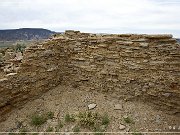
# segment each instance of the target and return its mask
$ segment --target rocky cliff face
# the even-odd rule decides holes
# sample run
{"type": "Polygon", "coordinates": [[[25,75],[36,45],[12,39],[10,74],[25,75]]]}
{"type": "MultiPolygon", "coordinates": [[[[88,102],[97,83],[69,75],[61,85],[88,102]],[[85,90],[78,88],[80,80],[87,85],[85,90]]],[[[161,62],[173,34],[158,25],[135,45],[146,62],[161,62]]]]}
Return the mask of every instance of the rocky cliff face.
{"type": "Polygon", "coordinates": [[[0,103],[0,116],[6,116],[14,108],[20,107],[26,102],[60,84],[69,85],[76,87],[84,86],[88,89],[109,94],[116,98],[121,98],[125,100],[140,100],[155,105],[160,109],[175,113],[180,113],[180,68],[180,56],[179,45],[176,40],[172,38],[172,35],[136,35],[132,34],[110,35],[100,35],[85,33],[81,33],[78,31],[66,31],[65,34],[55,35],[54,38],[49,40],[42,44],[32,46],[26,49],[23,60],[19,69],[16,73],[7,74],[4,78],[0,80],[0,96],[1,94],[0,103]]]}

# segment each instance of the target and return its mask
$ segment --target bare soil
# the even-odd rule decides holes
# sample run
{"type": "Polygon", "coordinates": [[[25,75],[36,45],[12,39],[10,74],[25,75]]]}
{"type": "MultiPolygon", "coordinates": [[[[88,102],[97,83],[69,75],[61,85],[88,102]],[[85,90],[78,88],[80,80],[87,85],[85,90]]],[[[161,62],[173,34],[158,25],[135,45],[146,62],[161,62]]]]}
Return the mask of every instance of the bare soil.
{"type": "MultiPolygon", "coordinates": [[[[69,123],[65,122],[64,118],[66,114],[75,114],[86,111],[97,112],[101,114],[107,113],[109,117],[110,121],[109,125],[106,129],[106,132],[180,132],[179,125],[180,127],[180,120],[178,116],[176,116],[164,113],[163,111],[155,110],[153,106],[148,105],[138,101],[134,102],[130,101],[125,101],[120,99],[116,99],[109,95],[99,93],[95,90],[91,90],[88,88],[79,87],[81,88],[74,88],[66,86],[59,85],[59,86],[45,93],[38,99],[32,101],[25,104],[23,108],[14,110],[10,115],[6,121],[0,123],[0,132],[18,132],[21,128],[25,129],[30,132],[46,132],[48,127],[52,127],[55,132],[59,120],[63,122],[63,127],[58,131],[65,132],[72,132],[75,125],[73,122],[69,123]],[[49,112],[50,111],[54,113],[54,117],[42,125],[37,127],[30,124],[30,117],[34,112],[41,114],[45,112],[49,112]],[[88,110],[88,105],[92,103],[98,104],[93,110],[88,110]],[[127,116],[133,121],[129,123],[125,122],[123,117],[125,117],[127,116]],[[119,110],[115,110],[114,106],[118,104],[123,108],[119,110]],[[125,129],[121,130],[120,125],[125,126],[125,129]]],[[[80,132],[91,131],[85,128],[84,128],[80,128],[80,132]]]]}

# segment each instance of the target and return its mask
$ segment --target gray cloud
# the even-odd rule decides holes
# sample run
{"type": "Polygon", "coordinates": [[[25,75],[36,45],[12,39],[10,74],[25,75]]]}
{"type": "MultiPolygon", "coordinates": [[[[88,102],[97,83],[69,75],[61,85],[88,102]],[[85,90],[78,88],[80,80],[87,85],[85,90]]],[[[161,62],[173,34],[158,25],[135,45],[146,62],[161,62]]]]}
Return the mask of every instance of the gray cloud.
{"type": "Polygon", "coordinates": [[[83,31],[88,32],[95,32],[118,33],[172,33],[176,37],[180,37],[180,21],[178,13],[180,13],[180,2],[177,0],[119,0],[47,0],[49,1],[41,0],[0,0],[0,29],[14,28],[31,27],[42,28],[46,28],[57,31],[63,31],[66,29],[74,29],[83,31]]]}

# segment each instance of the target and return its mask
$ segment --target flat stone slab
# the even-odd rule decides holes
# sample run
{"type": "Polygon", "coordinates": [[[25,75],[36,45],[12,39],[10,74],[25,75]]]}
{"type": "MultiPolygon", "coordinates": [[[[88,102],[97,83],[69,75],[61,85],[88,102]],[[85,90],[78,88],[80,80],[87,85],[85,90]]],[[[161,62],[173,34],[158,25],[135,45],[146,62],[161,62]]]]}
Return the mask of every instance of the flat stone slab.
{"type": "Polygon", "coordinates": [[[88,107],[89,111],[90,110],[94,109],[97,105],[93,103],[94,104],[89,104],[88,107]]]}
{"type": "Polygon", "coordinates": [[[0,79],[0,82],[7,81],[9,79],[5,78],[1,78],[3,79],[0,79]]]}
{"type": "Polygon", "coordinates": [[[120,124],[119,129],[121,130],[123,130],[127,127],[124,125],[120,124]]]}
{"type": "Polygon", "coordinates": [[[114,110],[122,110],[123,109],[123,105],[121,104],[117,104],[115,105],[114,106],[114,110]]]}
{"type": "Polygon", "coordinates": [[[17,74],[18,73],[10,73],[5,76],[13,76],[17,74]]]}

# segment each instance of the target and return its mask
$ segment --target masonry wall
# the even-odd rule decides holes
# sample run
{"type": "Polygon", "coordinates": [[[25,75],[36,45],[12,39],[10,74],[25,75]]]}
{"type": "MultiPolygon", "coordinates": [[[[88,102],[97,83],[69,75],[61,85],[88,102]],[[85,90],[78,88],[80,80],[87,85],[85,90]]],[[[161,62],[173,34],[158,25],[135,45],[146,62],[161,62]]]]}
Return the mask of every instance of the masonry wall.
{"type": "MultiPolygon", "coordinates": [[[[63,80],[69,83],[75,87],[82,86],[86,88],[84,89],[94,90],[112,95],[113,97],[128,100],[137,100],[139,99],[149,103],[153,103],[157,108],[176,113],[180,112],[180,65],[180,47],[176,40],[172,38],[172,35],[126,35],[128,34],[120,35],[95,35],[91,34],[89,35],[85,34],[79,35],[79,38],[76,38],[79,32],[69,33],[67,31],[66,36],[73,39],[60,45],[64,44],[69,49],[65,50],[69,53],[68,67],[71,67],[70,74],[71,77],[68,76],[63,80]]],[[[60,39],[56,39],[60,42],[63,41],[60,39]]]]}
{"type": "Polygon", "coordinates": [[[61,59],[57,57],[55,53],[51,50],[48,50],[41,45],[34,45],[26,49],[23,61],[17,73],[11,73],[6,75],[4,79],[0,79],[0,121],[5,120],[8,115],[13,109],[21,107],[28,101],[37,98],[43,93],[60,84],[62,79],[62,74],[64,74],[65,68],[63,71],[65,57],[61,59]]]}
{"type": "Polygon", "coordinates": [[[26,49],[23,61],[20,68],[17,73],[6,75],[6,78],[0,80],[0,116],[5,116],[15,108],[20,107],[26,102],[40,96],[42,93],[47,91],[60,84],[69,85],[76,88],[84,86],[83,87],[91,91],[95,90],[103,93],[110,94],[115,98],[120,98],[126,100],[139,100],[154,104],[161,109],[176,113],[180,112],[180,51],[179,45],[171,35],[134,35],[130,34],[114,35],[99,35],[84,33],[73,31],[66,31],[66,33],[62,35],[57,35],[52,39],[40,45],[34,45],[27,49],[26,49]]]}

